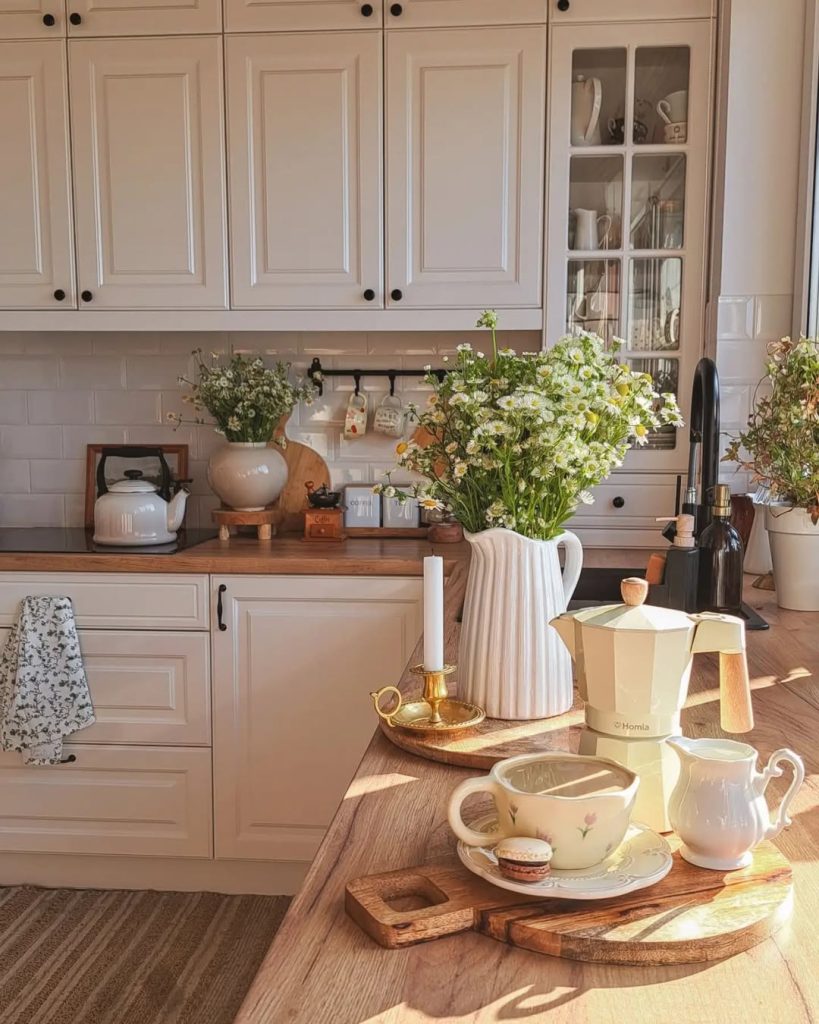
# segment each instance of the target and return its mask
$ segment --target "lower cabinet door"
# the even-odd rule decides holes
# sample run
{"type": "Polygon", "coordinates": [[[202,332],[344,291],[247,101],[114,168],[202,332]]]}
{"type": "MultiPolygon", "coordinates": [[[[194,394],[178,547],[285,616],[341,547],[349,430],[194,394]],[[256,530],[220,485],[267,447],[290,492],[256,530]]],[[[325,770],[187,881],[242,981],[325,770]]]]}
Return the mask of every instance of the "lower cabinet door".
{"type": "Polygon", "coordinates": [[[74,756],[75,761],[55,766],[25,766],[19,753],[0,753],[0,851],[209,858],[212,852],[211,753],[209,749],[88,745],[77,743],[64,745],[64,757],[74,756]]]}
{"type": "Polygon", "coordinates": [[[303,861],[312,859],[377,725],[369,692],[398,680],[420,635],[421,579],[213,576],[212,588],[224,586],[222,623],[227,629],[212,631],[215,842],[217,858],[235,858],[303,861]]]}

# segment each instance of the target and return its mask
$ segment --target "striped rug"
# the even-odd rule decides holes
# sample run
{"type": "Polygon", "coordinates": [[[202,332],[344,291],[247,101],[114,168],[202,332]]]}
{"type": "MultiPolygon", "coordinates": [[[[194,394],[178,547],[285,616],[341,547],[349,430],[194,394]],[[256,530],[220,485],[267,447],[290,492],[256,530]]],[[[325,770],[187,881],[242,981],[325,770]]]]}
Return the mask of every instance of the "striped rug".
{"type": "Polygon", "coordinates": [[[228,896],[209,893],[179,893],[46,889],[25,886],[0,888],[0,1021],[4,1024],[231,1024],[288,906],[288,897],[228,896]]]}

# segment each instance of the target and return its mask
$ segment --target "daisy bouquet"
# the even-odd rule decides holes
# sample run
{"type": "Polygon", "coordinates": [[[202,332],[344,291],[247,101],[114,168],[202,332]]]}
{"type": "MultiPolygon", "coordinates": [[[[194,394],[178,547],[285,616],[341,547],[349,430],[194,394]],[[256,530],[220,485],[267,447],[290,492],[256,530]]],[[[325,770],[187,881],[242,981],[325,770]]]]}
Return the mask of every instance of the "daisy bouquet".
{"type": "MultiPolygon", "coordinates": [[[[460,344],[453,367],[441,377],[428,370],[425,381],[433,389],[425,409],[410,407],[420,426],[413,440],[398,445],[398,465],[424,477],[411,491],[424,507],[452,515],[471,533],[502,526],[534,539],[554,539],[580,503],[594,502],[589,490],[620,466],[631,443],[646,444],[649,432],[665,424],[682,425],[682,418],[672,393],[658,394],[649,374],[635,372],[616,358],[619,342],[607,350],[602,339],[592,334],[565,337],[548,350],[518,356],[511,348],[497,348],[497,314],[487,310],[477,322],[491,331],[492,353],[488,355],[460,344]]],[[[388,482],[378,488],[386,495],[409,496],[388,482]]]]}

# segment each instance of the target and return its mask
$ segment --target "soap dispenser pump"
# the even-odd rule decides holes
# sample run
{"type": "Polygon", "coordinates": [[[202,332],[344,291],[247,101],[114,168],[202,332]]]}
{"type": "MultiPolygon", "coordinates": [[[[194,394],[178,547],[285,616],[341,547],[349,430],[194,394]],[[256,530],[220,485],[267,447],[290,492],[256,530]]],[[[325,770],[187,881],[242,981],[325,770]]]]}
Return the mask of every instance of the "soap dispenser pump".
{"type": "Polygon", "coordinates": [[[731,524],[730,488],[724,484],[717,484],[710,490],[711,520],[698,537],[699,553],[698,610],[741,615],[743,561],[744,551],[739,533],[731,524]]]}

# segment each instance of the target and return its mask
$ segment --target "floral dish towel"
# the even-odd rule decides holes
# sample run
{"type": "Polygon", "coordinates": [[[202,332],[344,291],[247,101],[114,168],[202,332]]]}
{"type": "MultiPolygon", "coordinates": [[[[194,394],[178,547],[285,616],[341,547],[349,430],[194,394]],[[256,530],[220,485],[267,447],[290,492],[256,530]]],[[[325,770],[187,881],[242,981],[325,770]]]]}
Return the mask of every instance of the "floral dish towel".
{"type": "Polygon", "coordinates": [[[93,723],[95,718],[80,648],[71,600],[67,597],[31,596],[24,598],[17,623],[12,627],[5,645],[0,653],[0,750],[20,751],[26,764],[56,764],[61,762],[64,737],[93,723]]]}

